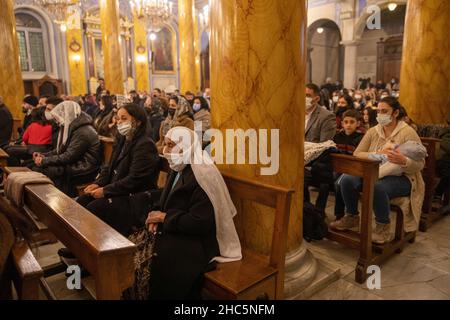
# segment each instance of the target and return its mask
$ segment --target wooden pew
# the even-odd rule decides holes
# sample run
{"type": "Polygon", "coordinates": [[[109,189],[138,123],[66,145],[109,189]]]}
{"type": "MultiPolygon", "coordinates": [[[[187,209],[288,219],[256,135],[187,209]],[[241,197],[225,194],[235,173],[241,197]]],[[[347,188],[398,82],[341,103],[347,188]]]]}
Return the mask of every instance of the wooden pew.
{"type": "Polygon", "coordinates": [[[371,265],[379,265],[393,254],[400,252],[407,241],[413,242],[415,238],[415,232],[405,234],[403,230],[403,214],[397,214],[395,237],[393,241],[384,245],[378,245],[372,244],[372,215],[374,187],[379,175],[379,163],[375,161],[337,154],[332,154],[332,163],[334,171],[340,173],[344,173],[363,178],[363,186],[361,200],[362,209],[360,215],[361,221],[360,232],[329,230],[327,237],[332,240],[360,250],[360,254],[355,271],[355,282],[362,283],[367,279],[367,268],[371,265]]]}
{"type": "Polygon", "coordinates": [[[99,137],[99,138],[103,148],[103,163],[105,164],[109,163],[112,153],[114,143],[114,139],[110,137],[100,136],[99,137]]]}
{"type": "Polygon", "coordinates": [[[429,226],[434,222],[444,216],[439,209],[448,203],[448,199],[444,199],[443,203],[438,203],[437,206],[433,206],[433,199],[436,187],[439,181],[437,174],[437,162],[436,158],[439,148],[440,140],[433,138],[422,138],[421,139],[423,145],[426,147],[428,155],[422,174],[425,184],[425,192],[419,231],[426,232],[429,226]]]}
{"type": "Polygon", "coordinates": [[[7,165],[7,160],[9,157],[9,156],[4,150],[0,148],[0,168],[5,168],[7,165]]]}
{"type": "MultiPolygon", "coordinates": [[[[225,173],[222,174],[233,201],[248,201],[270,207],[275,209],[275,215],[271,248],[269,256],[265,256],[248,248],[244,239],[240,239],[243,252],[243,260],[226,263],[218,263],[216,269],[205,274],[205,280],[202,292],[204,298],[211,299],[230,300],[283,299],[284,281],[284,271],[286,246],[291,200],[294,190],[271,185],[250,180],[225,173]]],[[[161,170],[165,172],[170,171],[166,159],[161,158],[161,170]]],[[[238,212],[238,215],[245,215],[245,212],[238,212]]]]}
{"type": "Polygon", "coordinates": [[[95,280],[96,299],[120,299],[122,291],[132,285],[134,281],[134,266],[133,259],[136,246],[94,215],[52,185],[29,185],[25,187],[24,201],[26,205],[49,229],[78,259],[83,266],[88,270],[95,280]]]}
{"type": "Polygon", "coordinates": [[[14,266],[12,274],[13,274],[13,282],[20,300],[39,300],[39,287],[40,281],[44,274],[43,270],[35,258],[28,244],[24,241],[18,241],[13,246],[11,254],[14,266]]]}

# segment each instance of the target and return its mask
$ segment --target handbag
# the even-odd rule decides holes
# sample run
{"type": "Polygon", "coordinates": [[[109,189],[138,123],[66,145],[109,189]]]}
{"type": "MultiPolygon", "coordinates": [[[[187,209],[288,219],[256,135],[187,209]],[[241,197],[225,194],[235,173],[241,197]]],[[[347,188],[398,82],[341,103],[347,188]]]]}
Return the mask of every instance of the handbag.
{"type": "Polygon", "coordinates": [[[151,273],[151,263],[155,240],[153,233],[149,231],[147,227],[143,227],[128,237],[129,240],[136,244],[137,249],[134,256],[135,276],[135,280],[133,286],[127,289],[123,292],[122,297],[125,300],[147,300],[149,296],[149,284],[151,273]]]}

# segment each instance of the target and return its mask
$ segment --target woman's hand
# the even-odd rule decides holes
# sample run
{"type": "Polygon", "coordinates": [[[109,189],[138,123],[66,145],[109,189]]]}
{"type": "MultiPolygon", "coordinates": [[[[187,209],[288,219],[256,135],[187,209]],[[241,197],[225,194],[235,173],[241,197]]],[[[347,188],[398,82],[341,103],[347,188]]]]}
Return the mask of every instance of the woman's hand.
{"type": "Polygon", "coordinates": [[[95,189],[90,192],[91,196],[95,198],[95,199],[99,199],[104,197],[104,189],[102,188],[99,188],[95,189]]]}
{"type": "Polygon", "coordinates": [[[388,161],[395,164],[403,166],[406,165],[407,161],[407,159],[402,153],[397,150],[392,150],[394,151],[390,151],[387,153],[388,159],[388,161]]]}
{"type": "Polygon", "coordinates": [[[148,230],[153,233],[156,233],[158,224],[164,222],[166,214],[166,213],[159,211],[153,211],[149,213],[145,223],[148,227],[148,230]]]}
{"type": "Polygon", "coordinates": [[[87,194],[96,189],[99,188],[99,185],[95,184],[91,184],[89,185],[84,189],[84,193],[86,193],[87,194]]]}

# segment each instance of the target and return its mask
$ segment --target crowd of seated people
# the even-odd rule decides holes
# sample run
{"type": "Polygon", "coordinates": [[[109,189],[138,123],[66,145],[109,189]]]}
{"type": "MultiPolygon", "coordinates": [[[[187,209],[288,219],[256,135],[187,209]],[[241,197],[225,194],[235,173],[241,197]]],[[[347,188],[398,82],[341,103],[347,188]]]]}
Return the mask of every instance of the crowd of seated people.
{"type": "MultiPolygon", "coordinates": [[[[188,135],[193,135],[194,121],[201,122],[203,132],[211,127],[211,105],[209,88],[203,93],[168,94],[157,88],[150,93],[131,91],[128,96],[128,102],[119,104],[116,95],[111,97],[102,80],[95,94],[76,97],[40,97],[26,96],[23,101],[24,118],[20,139],[11,143],[12,117],[0,97],[1,147],[10,154],[9,165],[22,165],[45,174],[64,192],[72,197],[78,196],[75,186],[85,184],[83,193],[76,201],[125,236],[130,236],[144,226],[152,234],[149,238],[158,254],[152,263],[148,293],[144,298],[198,298],[202,274],[211,268],[214,261],[230,261],[240,259],[240,247],[235,230],[219,230],[229,225],[235,210],[219,172],[214,165],[185,164],[180,159],[193,149],[177,138],[177,130],[183,128],[188,135]],[[160,155],[166,158],[172,170],[162,191],[157,189],[160,155]],[[115,139],[110,161],[102,166],[102,151],[99,136],[107,136],[115,139]],[[230,235],[228,239],[220,238],[224,232],[230,235]],[[210,180],[204,177],[216,177],[210,180]]],[[[389,212],[389,200],[398,197],[410,197],[413,213],[420,214],[424,188],[420,172],[425,162],[408,158],[394,147],[409,141],[421,142],[412,122],[396,98],[398,92],[380,85],[346,89],[339,83],[335,85],[329,83],[321,88],[314,84],[306,84],[305,117],[305,141],[318,144],[334,141],[337,152],[368,159],[373,154],[385,155],[388,161],[401,166],[403,174],[383,177],[376,182],[374,193],[374,210],[377,225],[372,236],[373,242],[384,243],[391,240],[389,212]]],[[[362,179],[346,175],[331,175],[336,195],[335,222],[331,223],[332,228],[340,230],[352,229],[358,226],[358,200],[362,179]]],[[[442,171],[448,175],[448,155],[442,155],[442,171]]],[[[60,250],[61,255],[72,257],[68,250],[60,250]]],[[[305,170],[305,180],[312,174],[305,170]]]]}

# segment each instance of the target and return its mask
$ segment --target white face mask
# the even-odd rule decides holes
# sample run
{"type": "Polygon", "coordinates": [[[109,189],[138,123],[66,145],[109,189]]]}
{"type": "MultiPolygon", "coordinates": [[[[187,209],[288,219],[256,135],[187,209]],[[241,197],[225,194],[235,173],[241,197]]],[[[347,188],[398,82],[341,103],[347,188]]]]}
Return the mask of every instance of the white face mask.
{"type": "Polygon", "coordinates": [[[363,97],[359,94],[356,94],[355,97],[355,99],[359,100],[363,97]]]}
{"type": "Polygon", "coordinates": [[[125,136],[129,134],[132,128],[132,126],[131,122],[128,121],[117,125],[118,133],[124,136],[125,136]]]}
{"type": "Polygon", "coordinates": [[[168,161],[170,168],[174,171],[179,172],[183,170],[187,165],[188,164],[184,163],[183,153],[168,153],[164,151],[163,155],[168,161]]]}
{"type": "Polygon", "coordinates": [[[337,96],[333,96],[333,98],[332,99],[334,103],[337,103],[339,99],[339,97],[337,96]]]}
{"type": "Polygon", "coordinates": [[[313,100],[311,97],[306,97],[306,101],[305,108],[307,112],[311,111],[314,107],[313,100]]]}
{"type": "Polygon", "coordinates": [[[384,95],[386,94],[380,96],[382,97],[379,98],[383,99],[388,97],[388,95],[384,95]]]}
{"type": "Polygon", "coordinates": [[[53,120],[54,118],[51,112],[49,111],[45,111],[45,118],[49,121],[53,120]]]}
{"type": "Polygon", "coordinates": [[[201,104],[193,104],[193,110],[195,111],[199,111],[201,107],[201,104]]]}
{"type": "Polygon", "coordinates": [[[378,114],[377,117],[377,122],[382,126],[387,126],[392,123],[392,116],[388,114],[378,114]]]}

